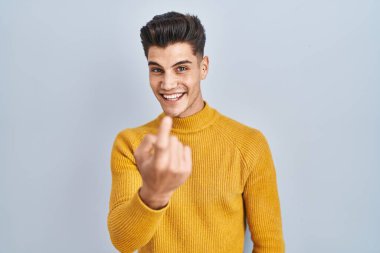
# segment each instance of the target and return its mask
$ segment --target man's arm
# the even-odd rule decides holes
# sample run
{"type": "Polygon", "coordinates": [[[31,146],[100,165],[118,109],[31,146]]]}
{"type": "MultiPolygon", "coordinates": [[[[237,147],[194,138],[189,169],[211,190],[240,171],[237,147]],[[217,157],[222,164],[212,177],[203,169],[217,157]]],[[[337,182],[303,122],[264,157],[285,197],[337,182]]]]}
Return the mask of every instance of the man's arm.
{"type": "Polygon", "coordinates": [[[251,238],[254,244],[253,253],[281,253],[285,252],[285,243],[283,238],[282,223],[279,198],[278,194],[275,168],[270,149],[266,139],[263,134],[259,131],[258,140],[259,141],[257,159],[254,159],[254,164],[248,165],[252,166],[251,171],[246,182],[243,195],[249,228],[251,233],[251,238]]]}
{"type": "Polygon", "coordinates": [[[142,179],[134,160],[131,147],[127,142],[126,136],[122,136],[118,135],[115,140],[111,154],[111,163],[112,183],[108,217],[107,222],[111,240],[116,249],[124,253],[133,252],[147,244],[153,236],[166,210],[170,204],[170,199],[167,205],[161,208],[153,208],[144,202],[140,194],[140,188],[142,184],[142,179]]]}

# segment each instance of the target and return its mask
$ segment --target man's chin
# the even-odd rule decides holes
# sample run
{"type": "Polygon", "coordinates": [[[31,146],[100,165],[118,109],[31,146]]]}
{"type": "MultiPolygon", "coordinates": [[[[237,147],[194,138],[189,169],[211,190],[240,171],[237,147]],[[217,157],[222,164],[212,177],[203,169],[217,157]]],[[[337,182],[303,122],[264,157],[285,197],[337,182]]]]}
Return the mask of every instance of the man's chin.
{"type": "Polygon", "coordinates": [[[181,112],[174,111],[170,110],[166,110],[166,112],[164,109],[165,114],[173,118],[175,117],[179,117],[180,114],[181,116],[181,112]]]}
{"type": "Polygon", "coordinates": [[[186,108],[182,108],[183,105],[172,106],[172,107],[167,105],[163,105],[161,104],[162,109],[166,115],[167,115],[171,117],[180,117],[180,115],[184,112],[186,108]]]}
{"type": "Polygon", "coordinates": [[[181,113],[182,115],[184,111],[180,109],[174,109],[170,108],[170,109],[166,107],[167,108],[163,107],[162,108],[166,115],[167,115],[173,118],[174,117],[180,117],[181,113]]]}

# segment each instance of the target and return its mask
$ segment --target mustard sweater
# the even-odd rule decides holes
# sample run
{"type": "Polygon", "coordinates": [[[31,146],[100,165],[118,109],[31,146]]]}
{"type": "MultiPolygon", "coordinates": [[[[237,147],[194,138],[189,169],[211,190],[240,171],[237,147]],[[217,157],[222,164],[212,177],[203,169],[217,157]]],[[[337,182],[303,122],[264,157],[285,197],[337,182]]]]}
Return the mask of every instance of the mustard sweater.
{"type": "Polygon", "coordinates": [[[129,253],[136,250],[140,253],[243,253],[244,237],[246,226],[245,219],[246,217],[254,246],[253,253],[275,253],[285,252],[285,245],[283,237],[281,213],[276,178],[276,173],[269,146],[263,134],[258,130],[242,124],[221,114],[204,100],[204,109],[186,118],[173,118],[173,126],[171,134],[176,135],[182,143],[190,146],[192,150],[192,172],[187,181],[176,190],[166,206],[158,210],[151,209],[141,199],[138,192],[142,182],[133,154],[147,132],[155,134],[164,115],[164,111],[155,119],[139,127],[126,129],[120,132],[115,139],[111,154],[112,185],[109,204],[108,227],[112,243],[120,252],[129,253]]]}

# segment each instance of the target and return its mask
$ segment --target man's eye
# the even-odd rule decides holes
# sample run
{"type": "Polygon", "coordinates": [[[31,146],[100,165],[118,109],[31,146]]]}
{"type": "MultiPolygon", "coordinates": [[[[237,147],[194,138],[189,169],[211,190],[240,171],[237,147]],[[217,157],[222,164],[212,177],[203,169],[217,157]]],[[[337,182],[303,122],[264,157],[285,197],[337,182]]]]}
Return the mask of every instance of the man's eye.
{"type": "Polygon", "coordinates": [[[156,68],[152,68],[151,71],[152,72],[157,73],[161,72],[161,69],[156,68]]]}
{"type": "Polygon", "coordinates": [[[177,69],[181,72],[185,71],[187,68],[183,66],[179,66],[177,69]]]}

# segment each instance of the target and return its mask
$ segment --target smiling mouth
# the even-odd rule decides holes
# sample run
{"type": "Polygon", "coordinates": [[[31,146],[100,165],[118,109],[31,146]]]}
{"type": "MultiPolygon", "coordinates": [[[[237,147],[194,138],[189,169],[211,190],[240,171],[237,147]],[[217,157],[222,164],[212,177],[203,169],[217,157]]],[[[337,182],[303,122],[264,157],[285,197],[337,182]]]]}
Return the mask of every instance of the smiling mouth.
{"type": "Polygon", "coordinates": [[[184,93],[175,93],[170,95],[160,94],[163,99],[164,97],[164,100],[169,101],[177,101],[181,99],[184,95],[185,94],[186,94],[186,92],[184,93]]]}

